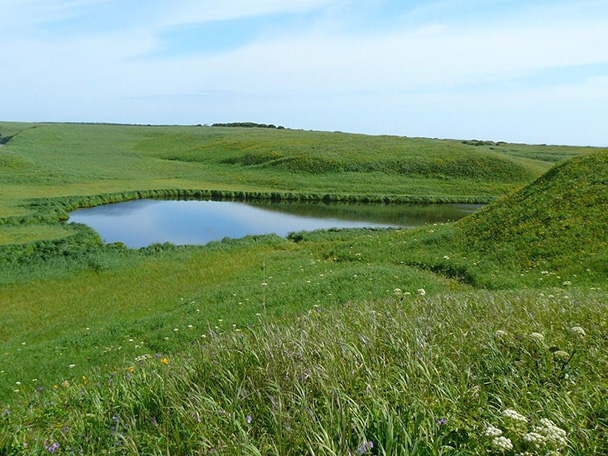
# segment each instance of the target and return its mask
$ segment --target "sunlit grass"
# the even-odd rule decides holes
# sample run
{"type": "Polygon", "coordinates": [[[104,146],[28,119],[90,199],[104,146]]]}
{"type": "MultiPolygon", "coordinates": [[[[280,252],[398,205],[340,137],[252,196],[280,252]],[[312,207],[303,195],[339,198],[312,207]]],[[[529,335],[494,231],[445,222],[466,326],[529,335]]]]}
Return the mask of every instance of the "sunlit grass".
{"type": "Polygon", "coordinates": [[[51,240],[67,236],[73,233],[68,229],[62,226],[50,225],[37,225],[0,225],[0,244],[18,244],[31,242],[41,240],[51,240]]]}
{"type": "Polygon", "coordinates": [[[239,327],[206,328],[178,357],[148,347],[120,369],[82,376],[77,365],[55,386],[36,381],[14,386],[17,402],[4,410],[0,447],[39,452],[55,444],[63,452],[83,450],[85,454],[122,453],[219,454],[499,454],[492,438],[486,435],[489,425],[502,429],[519,451],[543,454],[523,437],[547,419],[564,431],[564,443],[543,442],[540,451],[559,444],[566,454],[600,454],[606,450],[607,435],[601,397],[605,397],[606,341],[606,295],[576,291],[566,294],[557,292],[553,297],[541,292],[449,294],[429,298],[411,294],[329,310],[323,304],[312,306],[297,319],[277,324],[263,322],[251,330],[239,327]],[[514,410],[526,420],[523,426],[511,422],[507,410],[514,410]]]}
{"type": "Polygon", "coordinates": [[[606,151],[559,165],[531,186],[523,187],[561,158],[590,153],[593,149],[362,136],[311,132],[172,127],[0,124],[0,136],[16,135],[2,151],[0,210],[0,454],[102,454],[480,454],[602,454],[606,453],[607,281],[608,276],[606,151]],[[137,251],[118,244],[104,246],[97,235],[85,226],[61,224],[67,209],[141,197],[140,190],[167,190],[158,196],[191,196],[192,190],[215,190],[231,199],[237,190],[249,195],[387,201],[485,200],[503,195],[524,188],[473,217],[451,225],[429,225],[416,230],[335,230],[292,234],[288,239],[266,236],[216,242],[203,247],[159,245],[137,251]]]}

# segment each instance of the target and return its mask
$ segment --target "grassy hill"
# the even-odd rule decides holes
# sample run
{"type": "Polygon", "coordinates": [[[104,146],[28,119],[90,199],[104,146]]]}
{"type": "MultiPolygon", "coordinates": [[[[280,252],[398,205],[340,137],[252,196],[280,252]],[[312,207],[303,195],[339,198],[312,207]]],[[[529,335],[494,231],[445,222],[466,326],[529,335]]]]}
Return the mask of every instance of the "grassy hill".
{"type": "Polygon", "coordinates": [[[464,242],[485,253],[496,255],[500,252],[511,252],[518,261],[524,265],[562,268],[579,262],[589,268],[601,268],[601,274],[608,273],[608,264],[604,261],[608,248],[608,152],[599,152],[560,163],[533,183],[507,198],[490,206],[460,223],[464,242]]]}
{"type": "Polygon", "coordinates": [[[2,168],[0,261],[0,454],[70,453],[101,454],[501,454],[487,428],[499,428],[515,447],[504,453],[604,454],[608,437],[606,374],[608,370],[606,207],[607,152],[560,147],[394,138],[262,129],[57,125],[27,126],[0,124],[0,136],[14,135],[0,153],[3,160],[24,165],[2,168]],[[122,194],[132,190],[181,188],[237,191],[323,194],[326,181],[338,195],[446,196],[503,197],[479,213],[455,224],[430,226],[415,230],[352,230],[297,233],[286,239],[266,235],[194,247],[157,246],[139,251],[104,245],[88,228],[61,225],[56,218],[69,204],[102,203],[99,193],[122,194]],[[458,167],[479,166],[479,159],[489,167],[460,176],[458,167]],[[580,155],[540,175],[564,155],[580,155]],[[525,435],[533,432],[542,437],[540,450],[525,435]],[[412,165],[406,174],[395,163],[412,165]]]}

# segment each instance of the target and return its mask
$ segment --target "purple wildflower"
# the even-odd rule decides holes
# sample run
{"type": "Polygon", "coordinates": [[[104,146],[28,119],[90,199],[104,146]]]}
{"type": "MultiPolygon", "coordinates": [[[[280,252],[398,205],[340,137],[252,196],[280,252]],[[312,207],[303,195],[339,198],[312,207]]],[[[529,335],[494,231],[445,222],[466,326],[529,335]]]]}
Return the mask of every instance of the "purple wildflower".
{"type": "Polygon", "coordinates": [[[64,434],[69,432],[72,429],[68,426],[66,426],[62,429],[62,433],[64,433],[64,434]]]}
{"type": "Polygon", "coordinates": [[[41,386],[40,386],[36,388],[37,392],[41,392],[45,389],[41,386]]]}
{"type": "Polygon", "coordinates": [[[46,448],[49,453],[55,453],[60,447],[60,443],[58,442],[56,442],[51,445],[47,447],[46,448]]]}
{"type": "Polygon", "coordinates": [[[374,445],[372,441],[367,441],[360,444],[356,451],[356,454],[359,455],[367,454],[369,452],[373,449],[374,445]]]}
{"type": "Polygon", "coordinates": [[[446,424],[447,420],[446,418],[442,418],[440,419],[436,419],[437,424],[440,426],[442,426],[446,424]]]}
{"type": "Polygon", "coordinates": [[[251,424],[252,420],[252,419],[251,415],[247,415],[246,420],[247,420],[247,424],[251,424]]]}
{"type": "Polygon", "coordinates": [[[2,412],[2,417],[5,417],[9,415],[10,414],[10,410],[6,409],[2,412]]]}
{"type": "Polygon", "coordinates": [[[115,415],[112,417],[112,421],[115,423],[117,423],[119,420],[120,419],[118,415],[115,415]]]}

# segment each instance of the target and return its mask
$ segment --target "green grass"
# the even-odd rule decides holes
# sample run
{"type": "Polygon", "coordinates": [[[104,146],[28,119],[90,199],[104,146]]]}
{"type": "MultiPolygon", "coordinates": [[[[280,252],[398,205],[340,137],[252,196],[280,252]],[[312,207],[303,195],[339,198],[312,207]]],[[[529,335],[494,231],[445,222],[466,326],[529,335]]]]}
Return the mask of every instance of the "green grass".
{"type": "MultiPolygon", "coordinates": [[[[36,393],[15,393],[20,399],[4,412],[4,425],[16,432],[0,435],[0,449],[37,454],[56,442],[65,454],[70,447],[88,454],[291,454],[493,454],[492,438],[484,435],[489,424],[502,429],[520,451],[535,449],[522,437],[546,418],[566,432],[566,454],[603,454],[608,448],[606,405],[606,295],[576,291],[549,297],[540,292],[448,294],[427,299],[413,295],[359,304],[328,312],[324,305],[312,307],[296,320],[276,324],[263,321],[254,329],[209,329],[177,357],[144,349],[145,354],[122,368],[89,378],[75,371],[55,386],[47,385],[36,393]],[[508,409],[514,409],[530,421],[522,426],[502,415],[508,409]],[[584,328],[584,337],[572,332],[575,326],[584,328]],[[544,340],[539,342],[532,333],[541,334],[544,340]]],[[[548,441],[542,447],[545,451],[559,446],[548,441]]]]}
{"type": "Polygon", "coordinates": [[[526,449],[522,431],[500,413],[511,407],[529,418],[528,431],[546,417],[568,433],[564,454],[601,454],[606,451],[606,318],[608,263],[606,220],[608,152],[595,149],[336,134],[275,129],[42,124],[36,125],[0,123],[0,138],[12,137],[0,151],[0,394],[0,454],[42,454],[56,441],[63,455],[72,447],[87,454],[353,454],[480,454],[491,452],[491,440],[483,435],[487,425],[499,426],[520,451],[526,449]],[[154,197],[215,196],[288,200],[385,201],[500,201],[455,224],[431,225],[415,230],[334,230],[293,234],[287,239],[268,235],[216,242],[203,247],[160,245],[134,251],[119,244],[104,246],[92,229],[61,223],[69,209],[150,196],[154,197]],[[545,335],[543,345],[528,337],[533,331],[545,335]],[[569,330],[579,325],[587,334],[577,338],[569,330]]]}

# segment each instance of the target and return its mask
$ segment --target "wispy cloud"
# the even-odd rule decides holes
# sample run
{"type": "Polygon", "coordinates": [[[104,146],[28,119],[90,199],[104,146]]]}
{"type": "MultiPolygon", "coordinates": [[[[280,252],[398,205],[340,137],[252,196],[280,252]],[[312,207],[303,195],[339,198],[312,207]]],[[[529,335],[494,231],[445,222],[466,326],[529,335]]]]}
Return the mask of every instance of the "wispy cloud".
{"type": "MultiPolygon", "coordinates": [[[[389,133],[466,136],[476,124],[496,137],[505,126],[505,113],[524,118],[531,102],[537,114],[571,119],[582,110],[608,115],[605,100],[607,75],[601,72],[608,60],[608,5],[601,1],[547,2],[456,0],[404,3],[397,0],[369,0],[362,2],[343,0],[227,0],[223,2],[205,0],[135,1],[128,7],[118,0],[0,0],[3,18],[10,26],[0,28],[1,75],[0,86],[7,88],[0,106],[0,118],[24,119],[124,121],[128,122],[191,123],[249,119],[302,127],[389,133]],[[275,32],[244,36],[232,46],[221,46],[222,35],[212,35],[207,25],[221,22],[227,34],[240,19],[255,21],[262,17],[275,32]],[[186,53],[177,49],[190,35],[168,48],[167,31],[177,34],[183,29],[196,36],[197,27],[205,28],[206,48],[191,46],[186,53]],[[94,16],[96,27],[77,27],[70,34],[62,33],[61,22],[94,16]],[[303,18],[300,27],[285,26],[285,14],[303,18]],[[564,83],[561,74],[571,67],[580,68],[564,83]],[[458,109],[467,115],[467,123],[456,121],[458,109]],[[60,23],[49,32],[42,24],[60,23]],[[359,120],[372,112],[375,120],[359,120]],[[490,119],[496,119],[496,129],[489,128],[490,119]],[[585,68],[596,65],[592,74],[585,68]]],[[[526,137],[525,126],[517,122],[522,137],[526,137]]],[[[549,127],[535,130],[549,136],[549,127]]],[[[597,131],[594,142],[603,134],[597,131]]]]}
{"type": "Polygon", "coordinates": [[[297,14],[316,10],[345,2],[333,0],[292,0],[288,1],[280,0],[225,0],[221,1],[213,0],[179,0],[172,3],[164,10],[162,24],[168,26],[231,20],[249,17],[283,14],[297,14]]]}

